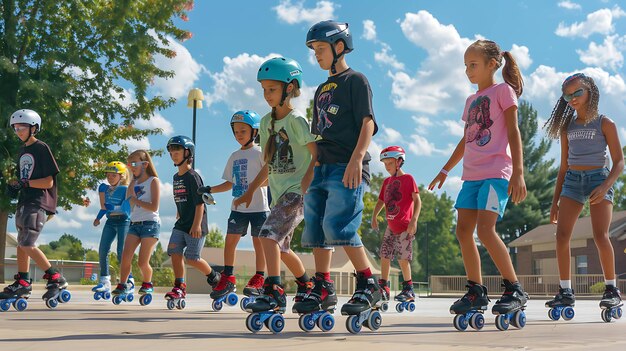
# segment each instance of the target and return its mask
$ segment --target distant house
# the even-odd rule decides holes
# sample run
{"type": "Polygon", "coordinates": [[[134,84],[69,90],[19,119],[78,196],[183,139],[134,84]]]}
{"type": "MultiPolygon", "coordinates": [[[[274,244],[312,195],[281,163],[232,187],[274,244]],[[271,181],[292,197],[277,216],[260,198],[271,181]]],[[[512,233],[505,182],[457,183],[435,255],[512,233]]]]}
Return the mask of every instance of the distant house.
{"type": "MultiPolygon", "coordinates": [[[[533,229],[509,244],[509,246],[517,248],[517,261],[516,270],[519,275],[558,275],[556,256],[556,224],[546,224],[533,229]]],[[[571,273],[576,274],[603,274],[594,240],[591,221],[591,217],[581,217],[576,223],[571,240],[571,273]]],[[[626,273],[626,211],[613,212],[612,221],[609,228],[609,235],[615,252],[616,268],[617,275],[626,273]]],[[[621,279],[626,278],[622,275],[621,279]]]]}
{"type": "Polygon", "coordinates": [[[7,232],[6,238],[5,257],[7,258],[16,257],[17,255],[17,237],[16,239],[17,234],[15,233],[9,233],[7,232]]]}

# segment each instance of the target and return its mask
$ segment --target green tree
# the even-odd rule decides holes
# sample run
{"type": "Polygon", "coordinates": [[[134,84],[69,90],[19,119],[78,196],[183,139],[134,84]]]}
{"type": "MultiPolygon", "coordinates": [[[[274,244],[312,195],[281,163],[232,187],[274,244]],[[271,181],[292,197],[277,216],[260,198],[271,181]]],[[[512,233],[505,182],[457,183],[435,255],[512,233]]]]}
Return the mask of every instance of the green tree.
{"type": "Polygon", "coordinates": [[[223,248],[225,244],[223,232],[222,234],[221,230],[217,227],[213,227],[211,228],[210,228],[205,240],[204,247],[210,247],[223,248]]]}
{"type": "MultiPolygon", "coordinates": [[[[626,210],[626,173],[621,174],[613,186],[614,192],[614,211],[619,211],[626,210]]],[[[626,145],[622,151],[626,156],[626,145]]]]}
{"type": "Polygon", "coordinates": [[[156,247],[155,250],[150,258],[150,265],[153,267],[162,267],[163,262],[168,259],[168,255],[166,251],[163,250],[161,242],[158,242],[156,247]]]}
{"type": "MultiPolygon", "coordinates": [[[[77,204],[81,204],[86,189],[94,188],[104,174],[92,171],[111,159],[124,159],[129,151],[122,141],[135,139],[159,133],[159,129],[139,129],[133,127],[137,120],[148,120],[155,112],[171,105],[174,100],[148,95],[151,82],[157,77],[166,78],[173,76],[173,72],[164,71],[155,65],[155,55],[173,58],[177,53],[166,47],[171,39],[185,40],[192,34],[177,27],[173,22],[176,15],[186,20],[186,13],[193,8],[193,0],[102,1],[10,0],[3,0],[0,6],[0,143],[0,262],[4,262],[6,230],[9,214],[14,211],[14,203],[4,192],[6,184],[16,174],[14,162],[20,142],[7,127],[10,114],[18,109],[29,108],[37,111],[43,118],[40,138],[49,144],[61,171],[57,177],[59,206],[66,210],[77,204]]],[[[0,277],[4,276],[4,265],[0,265],[0,277]]]]}

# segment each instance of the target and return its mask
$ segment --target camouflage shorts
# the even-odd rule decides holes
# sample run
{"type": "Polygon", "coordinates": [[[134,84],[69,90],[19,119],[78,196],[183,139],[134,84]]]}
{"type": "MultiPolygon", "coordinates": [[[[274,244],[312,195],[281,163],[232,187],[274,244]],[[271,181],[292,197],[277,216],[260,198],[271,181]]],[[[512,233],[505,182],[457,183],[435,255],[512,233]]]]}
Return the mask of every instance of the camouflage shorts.
{"type": "Polygon", "coordinates": [[[273,240],[277,242],[280,248],[281,252],[289,252],[291,240],[294,230],[303,219],[303,198],[300,194],[289,192],[280,197],[271,211],[261,229],[259,236],[273,240]]]}
{"type": "Polygon", "coordinates": [[[383,258],[394,260],[393,259],[397,254],[398,259],[411,261],[413,252],[412,245],[415,238],[415,235],[410,235],[405,231],[399,234],[394,234],[388,227],[384,235],[381,243],[380,256],[383,258]]]}

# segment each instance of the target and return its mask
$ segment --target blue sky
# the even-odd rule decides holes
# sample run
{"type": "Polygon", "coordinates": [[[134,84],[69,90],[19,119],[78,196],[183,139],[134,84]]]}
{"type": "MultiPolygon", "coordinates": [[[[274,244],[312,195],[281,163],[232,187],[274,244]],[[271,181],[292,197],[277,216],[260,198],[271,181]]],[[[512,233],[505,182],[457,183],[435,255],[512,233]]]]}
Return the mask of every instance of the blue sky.
{"type": "MultiPolygon", "coordinates": [[[[156,80],[151,93],[178,98],[171,108],[158,112],[150,122],[137,123],[138,127],[149,125],[163,127],[164,135],[127,143],[132,147],[164,148],[169,136],[180,134],[192,136],[192,112],[186,105],[187,92],[192,88],[201,88],[205,94],[204,108],[198,111],[196,165],[208,185],[220,182],[225,162],[238,145],[232,136],[229,124],[230,117],[237,109],[254,109],[262,115],[269,111],[256,78],[256,70],[263,61],[278,55],[290,57],[300,62],[304,72],[303,96],[293,101],[303,111],[315,89],[327,76],[311,58],[311,51],[304,45],[307,29],[319,20],[332,19],[348,22],[354,38],[355,50],[347,56],[348,65],[368,76],[374,95],[373,103],[380,130],[373,140],[370,150],[375,159],[381,148],[390,145],[402,145],[408,152],[405,168],[421,184],[428,184],[445,162],[462,134],[461,114],[466,97],[475,90],[465,77],[462,56],[467,46],[479,37],[498,42],[502,49],[511,51],[518,61],[526,83],[523,98],[532,103],[543,121],[548,117],[559,95],[560,82],[573,72],[582,71],[596,79],[601,95],[600,110],[617,122],[622,144],[626,139],[626,84],[623,64],[626,51],[626,6],[616,1],[438,1],[378,1],[362,0],[340,1],[214,1],[197,0],[187,22],[179,21],[180,26],[191,31],[194,37],[182,43],[173,41],[169,44],[178,53],[175,59],[156,58],[158,65],[176,72],[174,79],[156,80]]],[[[89,247],[97,247],[101,230],[90,225],[99,209],[93,205],[61,213],[45,226],[42,242],[53,240],[65,231],[77,235],[89,247]]],[[[154,159],[163,185],[161,206],[162,240],[166,245],[175,219],[171,180],[175,169],[168,157],[154,159]]],[[[209,222],[225,231],[232,198],[229,194],[217,194],[218,205],[209,208],[209,222]]],[[[444,188],[454,198],[460,187],[461,166],[456,166],[444,188]]],[[[374,161],[371,168],[383,172],[382,163],[374,161]]],[[[247,238],[239,245],[243,248],[251,248],[251,241],[247,238]]],[[[96,192],[88,192],[93,204],[97,203],[96,192]]],[[[8,230],[15,232],[11,222],[8,230]]],[[[551,156],[558,156],[556,148],[551,156]]]]}

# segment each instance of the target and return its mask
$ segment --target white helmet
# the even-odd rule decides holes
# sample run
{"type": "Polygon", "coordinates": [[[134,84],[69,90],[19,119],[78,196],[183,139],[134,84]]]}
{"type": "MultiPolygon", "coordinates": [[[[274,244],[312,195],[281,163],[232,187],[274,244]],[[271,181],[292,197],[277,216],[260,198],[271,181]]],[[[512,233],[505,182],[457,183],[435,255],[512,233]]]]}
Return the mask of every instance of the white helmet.
{"type": "Polygon", "coordinates": [[[26,109],[20,109],[12,114],[10,118],[10,126],[12,127],[13,125],[22,123],[31,125],[32,126],[37,126],[37,131],[41,130],[41,118],[38,113],[32,110],[26,109]]]}

